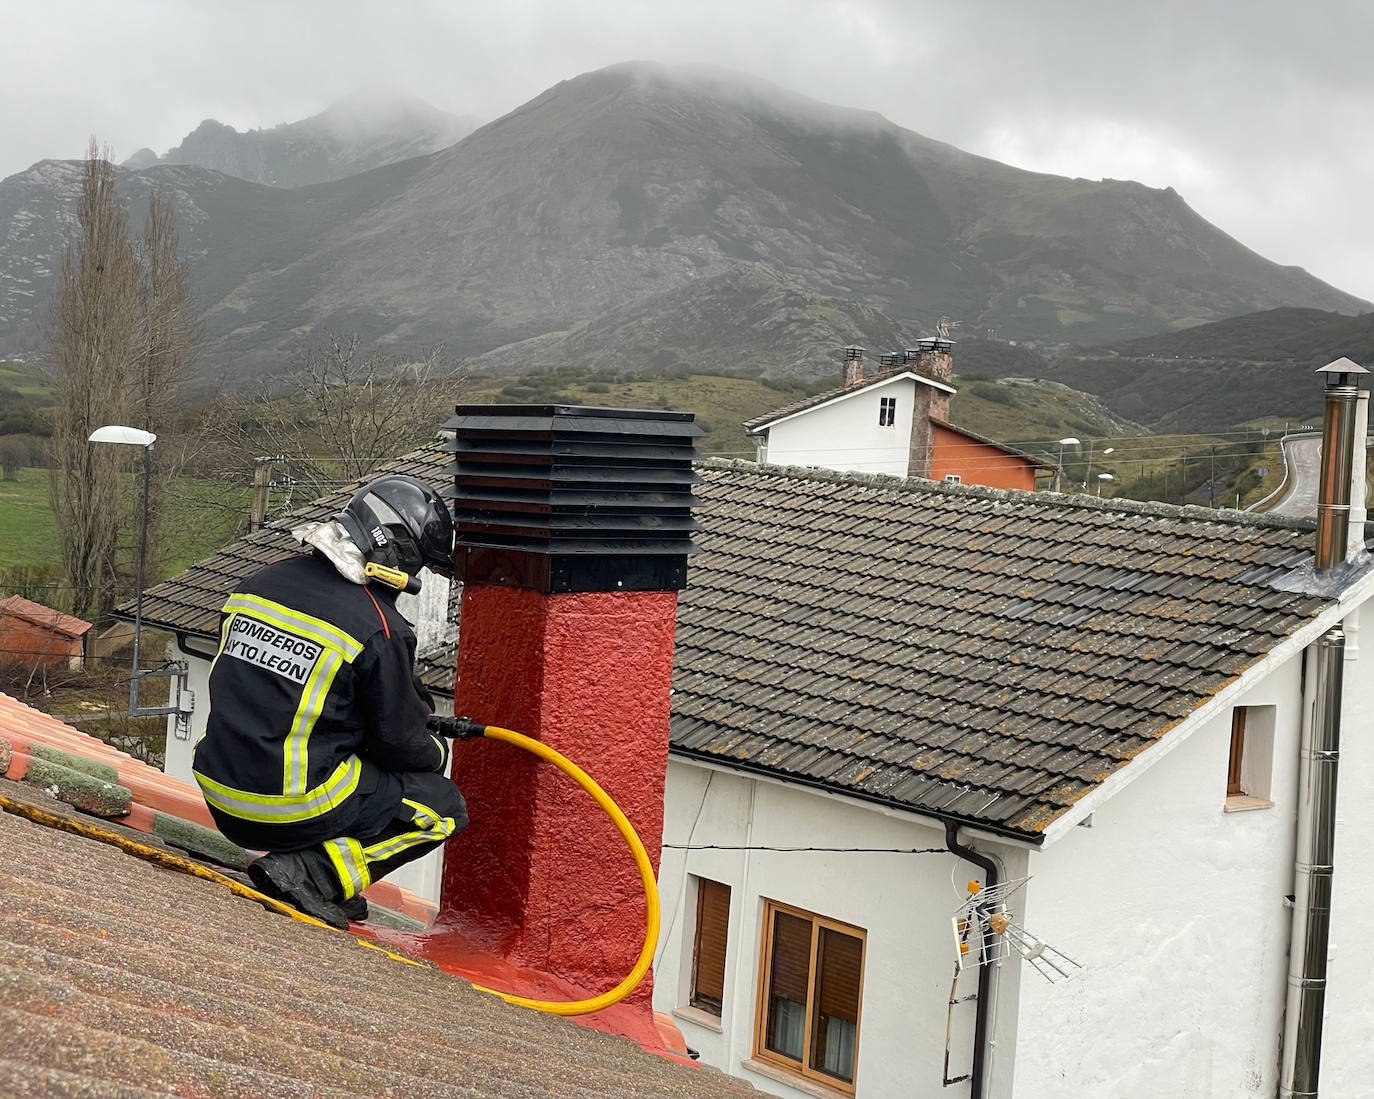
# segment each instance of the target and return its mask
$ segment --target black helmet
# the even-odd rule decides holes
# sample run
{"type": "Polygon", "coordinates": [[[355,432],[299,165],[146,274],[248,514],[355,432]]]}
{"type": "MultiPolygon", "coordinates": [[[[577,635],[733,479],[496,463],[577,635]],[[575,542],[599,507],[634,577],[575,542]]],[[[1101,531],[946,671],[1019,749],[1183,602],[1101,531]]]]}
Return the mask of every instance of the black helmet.
{"type": "Polygon", "coordinates": [[[402,475],[386,475],[373,481],[359,490],[336,518],[362,552],[367,561],[413,575],[425,566],[447,575],[452,573],[454,526],[449,509],[432,487],[419,479],[402,475]]]}

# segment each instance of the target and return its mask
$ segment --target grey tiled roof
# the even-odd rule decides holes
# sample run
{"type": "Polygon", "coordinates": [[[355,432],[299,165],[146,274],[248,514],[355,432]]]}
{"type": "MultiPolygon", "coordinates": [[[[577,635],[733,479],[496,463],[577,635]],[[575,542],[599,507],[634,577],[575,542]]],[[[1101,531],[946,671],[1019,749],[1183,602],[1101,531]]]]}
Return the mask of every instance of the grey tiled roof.
{"type": "MultiPolygon", "coordinates": [[[[1327,605],[1316,597],[1275,591],[1268,583],[1311,557],[1311,524],[1202,509],[713,461],[699,464],[702,530],[680,604],[670,738],[675,752],[920,812],[971,821],[1030,838],[1327,605]]],[[[258,532],[147,593],[144,617],[155,623],[213,636],[219,604],[238,578],[294,546],[284,530],[258,532]]],[[[443,484],[447,457],[436,449],[398,460],[401,469],[443,484]]],[[[452,688],[453,654],[432,658],[426,676],[435,686],[452,688]]]]}
{"type": "Polygon", "coordinates": [[[1272,590],[1266,584],[1310,557],[1310,527],[1207,510],[714,462],[704,466],[701,548],[681,601],[675,664],[672,739],[674,751],[932,814],[967,819],[1030,837],[1223,687],[1326,604],[1320,599],[1272,590]]]}

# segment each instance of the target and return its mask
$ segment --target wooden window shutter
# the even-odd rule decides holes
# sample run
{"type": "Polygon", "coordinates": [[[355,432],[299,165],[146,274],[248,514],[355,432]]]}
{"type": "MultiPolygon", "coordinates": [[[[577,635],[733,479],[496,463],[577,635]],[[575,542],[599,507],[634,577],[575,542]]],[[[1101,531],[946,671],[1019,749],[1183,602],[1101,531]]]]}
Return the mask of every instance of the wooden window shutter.
{"type": "Polygon", "coordinates": [[[729,920],[730,886],[703,878],[698,880],[696,928],[690,1005],[720,1015],[722,1007],[729,920]]]}
{"type": "Polygon", "coordinates": [[[770,995],[805,1004],[808,1000],[812,931],[811,921],[782,911],[775,912],[770,973],[770,995]]]}
{"type": "Polygon", "coordinates": [[[1227,782],[1227,797],[1244,796],[1246,792],[1243,788],[1241,778],[1245,736],[1246,714],[1246,707],[1235,707],[1233,711],[1233,716],[1227,782]]]}
{"type": "Polygon", "coordinates": [[[816,982],[816,1000],[821,1014],[853,1022],[858,1021],[862,966],[863,942],[859,939],[824,926],[820,933],[819,953],[816,982]]]}

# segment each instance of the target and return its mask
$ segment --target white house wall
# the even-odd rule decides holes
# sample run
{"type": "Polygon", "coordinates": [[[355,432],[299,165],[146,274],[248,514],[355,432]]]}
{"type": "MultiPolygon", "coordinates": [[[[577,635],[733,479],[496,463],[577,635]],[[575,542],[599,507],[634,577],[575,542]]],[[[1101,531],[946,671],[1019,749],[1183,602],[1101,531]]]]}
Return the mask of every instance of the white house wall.
{"type": "Polygon", "coordinates": [[[908,378],[869,387],[796,415],[768,428],[766,460],[771,464],[810,466],[846,471],[907,476],[915,383],[908,378]],[[880,398],[896,397],[896,420],[892,427],[878,427],[880,398]]]}
{"type": "MultiPolygon", "coordinates": [[[[665,849],[659,876],[665,923],[655,970],[655,1009],[673,1013],[687,1040],[705,1062],[748,1080],[762,1091],[797,1097],[809,1094],[751,1067],[764,902],[771,899],[865,929],[867,936],[856,1080],[858,1099],[884,1099],[891,1096],[965,1096],[969,1085],[942,1088],[947,1010],[954,960],[951,916],[965,895],[965,883],[982,872],[950,854],[802,853],[665,849]],[[683,1009],[689,1000],[695,923],[695,877],[705,877],[731,886],[730,920],[721,1028],[704,1025],[702,1013],[683,1009]]],[[[776,846],[944,848],[944,829],[820,793],[699,766],[674,758],[669,760],[664,843],[776,846]]],[[[956,1008],[950,1067],[954,1076],[970,1071],[975,1007],[971,1001],[956,1008]]],[[[1013,973],[1001,985],[993,1033],[1002,1051],[1015,1047],[1017,977],[1013,973]]],[[[1012,1058],[993,1055],[988,1096],[1005,1099],[1012,1094],[1012,1058]]],[[[1025,852],[1004,851],[1008,874],[1024,873],[1025,852]]],[[[960,996],[974,992],[977,972],[971,969],[961,982],[960,996]]]]}
{"type": "Polygon", "coordinates": [[[1050,985],[1034,974],[1022,973],[1016,1099],[1061,1099],[1065,1095],[1110,1096],[1114,1099],[1232,1099],[1275,1096],[1291,914],[1284,897],[1292,893],[1301,657],[1294,657],[1244,696],[1244,705],[1274,705],[1273,808],[1224,813],[1231,731],[1229,711],[1219,715],[1161,762],[1094,812],[1090,827],[1076,828],[1051,848],[1033,853],[1022,919],[1031,932],[1083,964],[1074,980],[1050,985]]]}

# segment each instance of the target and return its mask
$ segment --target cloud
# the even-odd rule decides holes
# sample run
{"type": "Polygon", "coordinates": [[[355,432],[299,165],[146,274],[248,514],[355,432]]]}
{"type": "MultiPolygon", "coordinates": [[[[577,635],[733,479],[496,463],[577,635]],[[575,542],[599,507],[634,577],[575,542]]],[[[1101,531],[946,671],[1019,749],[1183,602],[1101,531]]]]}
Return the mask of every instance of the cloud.
{"type": "Polygon", "coordinates": [[[1176,188],[1199,213],[1271,259],[1301,265],[1352,292],[1374,299],[1374,220],[1364,210],[1374,173],[1364,142],[1374,120],[1374,72],[1365,55],[1374,36],[1374,6],[1359,0],[1334,0],[1305,10],[1279,0],[1162,0],[1146,5],[1124,0],[973,0],[960,4],[923,0],[669,0],[652,4],[620,0],[508,0],[500,5],[434,0],[385,5],[352,0],[240,0],[233,4],[195,4],[177,0],[17,0],[6,17],[7,65],[0,69],[0,99],[27,106],[0,119],[0,173],[10,174],[43,157],[77,157],[93,133],[124,157],[145,144],[162,153],[208,116],[243,130],[306,118],[361,87],[387,87],[419,96],[447,111],[492,118],[578,73],[630,59],[704,63],[745,71],[824,101],[876,110],[909,129],[1019,166],[1071,176],[1125,178],[1176,188]]]}

